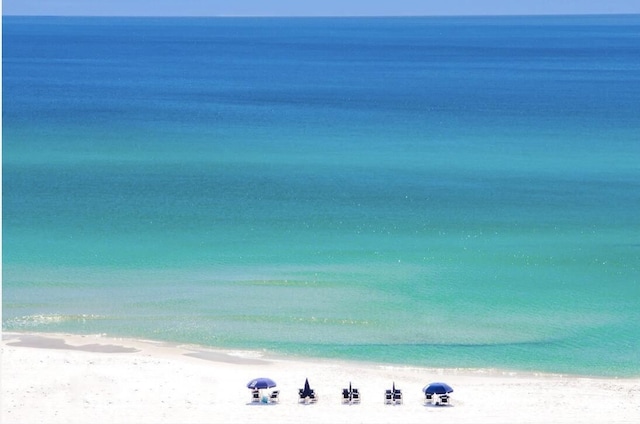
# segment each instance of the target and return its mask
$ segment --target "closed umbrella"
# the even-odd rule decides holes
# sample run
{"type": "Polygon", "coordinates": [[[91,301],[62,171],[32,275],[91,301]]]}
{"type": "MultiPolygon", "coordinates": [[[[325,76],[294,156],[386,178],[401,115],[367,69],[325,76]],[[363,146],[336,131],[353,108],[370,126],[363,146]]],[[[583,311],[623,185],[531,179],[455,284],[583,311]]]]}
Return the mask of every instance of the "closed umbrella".
{"type": "Polygon", "coordinates": [[[301,393],[301,397],[305,398],[311,396],[311,391],[308,379],[305,379],[305,382],[303,392],[301,393]]]}

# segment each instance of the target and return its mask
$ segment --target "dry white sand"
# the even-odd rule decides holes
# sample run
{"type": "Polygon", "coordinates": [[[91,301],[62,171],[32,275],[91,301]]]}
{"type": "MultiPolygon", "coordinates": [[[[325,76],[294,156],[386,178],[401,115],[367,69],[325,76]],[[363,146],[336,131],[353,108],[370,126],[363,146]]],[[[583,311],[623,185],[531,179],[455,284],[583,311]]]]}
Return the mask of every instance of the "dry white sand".
{"type": "Polygon", "coordinates": [[[171,346],[160,343],[92,336],[4,333],[2,345],[2,423],[313,423],[625,423],[640,423],[640,379],[608,379],[555,375],[530,374],[492,370],[433,369],[364,363],[273,358],[258,352],[217,351],[191,346],[171,346]],[[280,391],[280,402],[276,404],[251,404],[247,384],[251,379],[264,376],[274,379],[280,391]],[[454,388],[450,406],[426,406],[422,388],[431,381],[445,381],[454,388]],[[318,403],[305,405],[298,402],[298,389],[303,386],[306,377],[319,396],[318,403]],[[362,394],[361,404],[342,405],[341,390],[351,382],[362,394]],[[405,397],[403,405],[384,405],[384,392],[394,381],[405,397]]]}

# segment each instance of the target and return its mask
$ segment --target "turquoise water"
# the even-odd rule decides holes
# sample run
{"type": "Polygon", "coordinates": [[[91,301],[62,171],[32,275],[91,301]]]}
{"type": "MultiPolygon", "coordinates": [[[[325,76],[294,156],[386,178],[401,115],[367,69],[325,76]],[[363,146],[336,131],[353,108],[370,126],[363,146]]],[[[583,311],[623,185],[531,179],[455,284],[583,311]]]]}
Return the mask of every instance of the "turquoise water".
{"type": "Polygon", "coordinates": [[[640,55],[640,16],[594,16],[582,17],[259,19],[3,18],[3,330],[96,333],[236,348],[267,349],[281,354],[356,359],[441,367],[485,367],[609,376],[640,376],[640,55]]]}

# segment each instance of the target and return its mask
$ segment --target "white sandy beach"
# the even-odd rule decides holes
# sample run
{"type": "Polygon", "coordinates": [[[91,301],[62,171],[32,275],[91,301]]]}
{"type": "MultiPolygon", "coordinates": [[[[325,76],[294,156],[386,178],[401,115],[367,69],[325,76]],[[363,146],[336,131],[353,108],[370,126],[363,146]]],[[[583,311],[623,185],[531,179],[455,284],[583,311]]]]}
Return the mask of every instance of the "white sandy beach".
{"type": "Polygon", "coordinates": [[[191,346],[171,346],[160,343],[92,336],[4,333],[2,347],[2,423],[334,423],[604,423],[640,423],[640,379],[608,379],[553,375],[536,375],[493,370],[430,369],[376,364],[273,358],[258,352],[215,351],[191,346]],[[251,379],[264,376],[274,379],[280,391],[280,402],[276,404],[251,404],[247,384],[251,379]],[[422,388],[431,381],[445,381],[454,388],[451,406],[426,406],[422,388]],[[306,377],[319,396],[318,403],[305,405],[298,402],[298,389],[303,386],[306,377]],[[341,390],[351,382],[362,394],[362,402],[356,405],[342,405],[341,390]],[[403,405],[384,405],[384,392],[394,381],[405,397],[403,405]]]}

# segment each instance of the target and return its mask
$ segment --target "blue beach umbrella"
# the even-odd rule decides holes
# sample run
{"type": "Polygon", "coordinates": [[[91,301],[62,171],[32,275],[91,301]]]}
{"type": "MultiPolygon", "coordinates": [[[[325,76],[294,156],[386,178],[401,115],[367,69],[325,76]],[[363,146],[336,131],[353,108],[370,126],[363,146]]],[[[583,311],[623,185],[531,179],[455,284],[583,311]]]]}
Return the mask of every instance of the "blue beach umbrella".
{"type": "Polygon", "coordinates": [[[440,382],[433,382],[435,383],[431,383],[423,388],[423,391],[427,394],[444,394],[453,392],[453,390],[448,384],[440,382]]]}
{"type": "Polygon", "coordinates": [[[272,380],[268,378],[258,378],[251,380],[247,385],[248,388],[253,390],[260,389],[264,389],[271,388],[276,386],[276,383],[272,380]]]}

